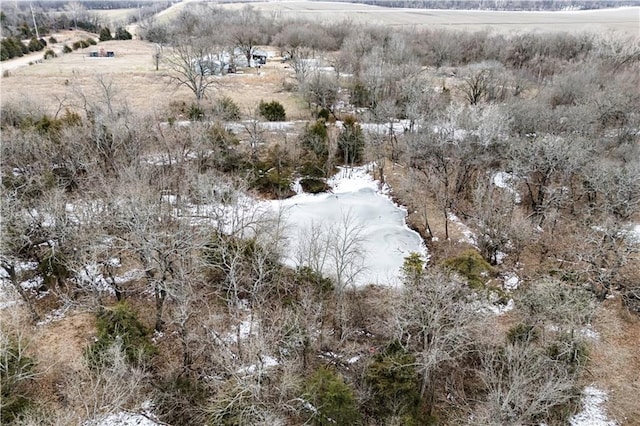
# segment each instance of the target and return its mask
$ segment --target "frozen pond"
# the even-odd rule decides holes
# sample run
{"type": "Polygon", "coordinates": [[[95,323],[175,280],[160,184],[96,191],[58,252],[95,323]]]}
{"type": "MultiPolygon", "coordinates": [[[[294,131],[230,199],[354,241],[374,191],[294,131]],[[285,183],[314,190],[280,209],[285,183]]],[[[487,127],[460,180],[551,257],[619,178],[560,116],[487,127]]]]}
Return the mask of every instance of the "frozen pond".
{"type": "Polygon", "coordinates": [[[366,167],[345,168],[328,181],[333,191],[316,195],[300,193],[289,199],[271,202],[273,208],[283,211],[288,245],[285,255],[285,263],[290,266],[308,265],[312,256],[316,265],[320,265],[325,274],[335,279],[337,267],[335,245],[356,242],[357,250],[344,249],[348,263],[345,274],[353,278],[349,283],[359,286],[369,284],[398,285],[400,269],[406,256],[413,252],[418,252],[426,259],[426,248],[420,236],[405,224],[406,210],[394,204],[385,189],[379,190],[379,183],[368,174],[366,167]]]}

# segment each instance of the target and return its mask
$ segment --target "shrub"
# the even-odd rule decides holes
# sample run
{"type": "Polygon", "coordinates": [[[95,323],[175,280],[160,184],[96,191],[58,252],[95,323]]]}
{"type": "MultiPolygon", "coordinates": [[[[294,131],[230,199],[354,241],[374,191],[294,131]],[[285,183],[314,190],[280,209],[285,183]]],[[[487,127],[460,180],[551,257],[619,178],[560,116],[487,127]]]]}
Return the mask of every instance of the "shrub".
{"type": "Polygon", "coordinates": [[[29,52],[28,47],[22,43],[19,39],[11,37],[7,37],[0,42],[0,58],[2,61],[16,57],[20,57],[29,52]]]}
{"type": "Polygon", "coordinates": [[[326,121],[325,122],[329,121],[330,117],[331,117],[331,113],[328,109],[324,108],[321,108],[316,115],[317,119],[322,120],[326,121]]]}
{"type": "Polygon", "coordinates": [[[314,194],[324,192],[330,189],[330,188],[324,180],[315,178],[305,178],[300,181],[302,187],[305,192],[314,194]]]}
{"type": "Polygon", "coordinates": [[[69,46],[65,44],[63,47],[63,53],[68,54],[66,53],[71,53],[73,51],[69,46]]]}
{"type": "Polygon", "coordinates": [[[473,249],[467,249],[458,256],[444,260],[444,266],[456,272],[467,279],[468,284],[471,288],[478,289],[482,289],[489,278],[494,272],[494,270],[489,263],[485,261],[479,253],[473,249]]]}
{"type": "Polygon", "coordinates": [[[372,103],[370,91],[366,84],[360,81],[357,81],[352,88],[350,94],[351,104],[357,107],[370,107],[372,103]]]}
{"type": "Polygon", "coordinates": [[[534,326],[522,323],[519,323],[509,329],[507,333],[507,341],[512,344],[521,343],[527,343],[537,341],[539,337],[539,331],[534,326]]]}
{"type": "MultiPolygon", "coordinates": [[[[52,288],[56,286],[61,287],[66,279],[71,275],[67,265],[68,263],[64,254],[59,250],[51,250],[42,257],[42,259],[38,265],[38,271],[43,278],[44,285],[49,288],[52,288]]],[[[55,177],[51,173],[49,186],[52,187],[55,185],[55,177]]]]}
{"type": "Polygon", "coordinates": [[[79,41],[77,41],[72,44],[72,46],[73,50],[77,50],[81,48],[82,47],[82,43],[79,41]]]}
{"type": "Polygon", "coordinates": [[[87,44],[88,42],[88,45],[96,45],[97,43],[95,39],[91,38],[87,38],[86,41],[87,44]]]}
{"type": "Polygon", "coordinates": [[[121,344],[128,362],[134,365],[140,365],[147,361],[157,352],[149,339],[149,331],[138,319],[136,314],[126,302],[121,302],[111,309],[105,309],[97,315],[97,334],[96,341],[86,349],[85,355],[91,368],[98,368],[105,365],[108,361],[106,350],[118,340],[121,344]]]}
{"type": "Polygon", "coordinates": [[[240,109],[238,105],[229,97],[223,97],[218,99],[214,102],[213,109],[213,114],[220,119],[226,121],[234,121],[240,119],[240,109]]]}
{"type": "Polygon", "coordinates": [[[356,425],[361,423],[361,418],[353,392],[349,386],[345,384],[341,376],[327,368],[321,367],[312,375],[306,385],[306,391],[303,398],[316,409],[313,412],[313,423],[320,426],[339,425],[356,425]]]}
{"type": "Polygon", "coordinates": [[[345,164],[350,164],[359,163],[362,159],[365,143],[364,135],[360,126],[356,122],[355,116],[347,116],[343,122],[343,129],[338,138],[338,146],[337,157],[342,159],[345,164]]]}
{"type": "Polygon", "coordinates": [[[259,112],[263,117],[269,121],[286,121],[286,115],[285,110],[282,104],[275,100],[269,102],[261,101],[259,105],[259,112]]]}
{"type": "Polygon", "coordinates": [[[380,419],[391,417],[402,419],[402,425],[418,424],[418,410],[420,399],[420,390],[417,373],[415,369],[415,358],[396,340],[387,345],[380,353],[376,355],[365,373],[365,382],[369,385],[371,392],[370,406],[375,418],[380,419]]]}
{"type": "Polygon", "coordinates": [[[251,182],[251,188],[256,189],[264,193],[280,198],[285,198],[294,194],[291,188],[291,169],[284,167],[277,167],[270,161],[259,161],[254,164],[253,173],[253,178],[251,182]]]}
{"type": "Polygon", "coordinates": [[[112,35],[110,30],[108,27],[104,27],[100,30],[99,37],[99,41],[104,42],[102,41],[107,41],[112,40],[112,35]]]}
{"type": "Polygon", "coordinates": [[[56,53],[51,49],[47,49],[45,52],[44,57],[45,60],[52,58],[53,58],[57,57],[56,53]]]}
{"type": "Polygon", "coordinates": [[[28,50],[31,52],[39,51],[43,49],[44,47],[40,40],[39,41],[36,37],[32,37],[28,45],[28,50]]]}
{"type": "Polygon", "coordinates": [[[21,343],[13,337],[0,332],[0,384],[0,411],[3,424],[10,424],[32,403],[24,386],[33,377],[35,364],[34,360],[25,354],[25,348],[21,346],[21,343]]]}
{"type": "Polygon", "coordinates": [[[307,124],[301,137],[301,143],[304,148],[312,152],[317,158],[323,162],[327,160],[328,156],[328,136],[327,127],[323,119],[318,119],[314,124],[310,125],[307,124]]]}
{"type": "Polygon", "coordinates": [[[51,36],[48,41],[49,41],[49,44],[53,44],[57,43],[57,39],[52,36],[51,36]]]}
{"type": "Polygon", "coordinates": [[[580,367],[585,365],[589,357],[589,352],[588,347],[585,343],[575,339],[569,334],[565,334],[551,344],[547,348],[547,354],[551,359],[565,363],[571,372],[576,372],[580,367]]]}
{"type": "Polygon", "coordinates": [[[122,27],[117,27],[114,39],[119,40],[131,40],[132,38],[132,34],[122,27]]]}
{"type": "Polygon", "coordinates": [[[301,283],[306,283],[311,284],[313,288],[317,291],[322,294],[332,294],[334,287],[333,283],[331,279],[323,276],[322,273],[318,272],[307,266],[303,266],[296,269],[296,282],[301,283]]]}
{"type": "Polygon", "coordinates": [[[204,117],[204,111],[199,105],[195,104],[191,104],[187,113],[188,116],[191,121],[198,121],[203,119],[204,117]]]}

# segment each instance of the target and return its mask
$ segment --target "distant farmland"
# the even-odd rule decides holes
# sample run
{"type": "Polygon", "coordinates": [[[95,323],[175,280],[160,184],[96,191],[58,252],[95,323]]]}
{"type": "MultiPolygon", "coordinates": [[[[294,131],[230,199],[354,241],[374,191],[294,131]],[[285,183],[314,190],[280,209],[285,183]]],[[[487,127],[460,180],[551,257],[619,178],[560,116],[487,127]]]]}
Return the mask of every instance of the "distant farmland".
{"type": "MultiPolygon", "coordinates": [[[[377,23],[394,26],[424,26],[438,28],[473,30],[489,29],[502,32],[537,31],[621,31],[635,35],[640,35],[640,7],[636,7],[582,11],[544,12],[480,11],[389,8],[362,4],[327,2],[297,1],[288,1],[284,2],[252,2],[253,7],[266,13],[280,15],[284,17],[296,17],[330,21],[350,19],[356,22],[377,23]]],[[[230,3],[223,6],[230,8],[243,8],[247,3],[230,3]]]]}

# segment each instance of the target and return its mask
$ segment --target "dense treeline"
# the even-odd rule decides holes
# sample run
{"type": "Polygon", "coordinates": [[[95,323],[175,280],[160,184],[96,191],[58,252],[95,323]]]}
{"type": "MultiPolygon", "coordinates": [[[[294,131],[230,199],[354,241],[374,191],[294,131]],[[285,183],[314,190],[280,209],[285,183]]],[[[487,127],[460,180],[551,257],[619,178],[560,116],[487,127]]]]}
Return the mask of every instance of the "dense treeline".
{"type": "Polygon", "coordinates": [[[639,312],[638,244],[630,230],[640,212],[640,93],[638,40],[615,35],[527,34],[504,36],[486,32],[408,31],[372,26],[285,21],[261,15],[249,8],[233,13],[207,6],[186,10],[171,24],[144,21],[145,38],[164,46],[159,62],[176,84],[186,87],[196,102],[160,112],[133,111],[107,75],[98,76],[91,88],[72,88],[77,101],[52,116],[24,103],[2,106],[2,266],[4,281],[17,292],[33,323],[43,319],[53,307],[92,312],[95,332],[83,349],[82,361],[47,370],[27,350],[28,320],[2,321],[2,419],[23,425],[77,423],[124,411],[150,413],[169,424],[327,424],[481,425],[564,424],[579,408],[580,387],[589,363],[590,343],[586,330],[600,301],[612,293],[624,299],[630,311],[639,312]],[[374,161],[376,178],[396,176],[394,195],[412,211],[412,224],[424,237],[430,252],[429,262],[415,254],[405,258],[401,288],[351,286],[366,248],[357,219],[346,213],[331,229],[305,228],[295,269],[283,265],[287,248],[281,215],[256,209],[248,194],[287,198],[293,180],[321,192],[338,165],[355,165],[374,161]],[[238,49],[249,65],[258,46],[273,45],[286,57],[290,74],[282,87],[308,107],[309,122],[294,135],[286,131],[269,136],[260,126],[264,120],[284,120],[289,114],[279,102],[264,99],[253,112],[242,112],[233,99],[216,97],[217,75],[197,59],[238,49]],[[464,221],[475,235],[472,242],[454,241],[453,220],[464,221]],[[509,301],[514,309],[499,321],[490,309],[509,301]],[[511,272],[520,275],[520,288],[512,290],[502,283],[511,272]],[[177,124],[178,113],[191,121],[177,124]],[[244,128],[235,134],[230,123],[244,128]]]}
{"type": "Polygon", "coordinates": [[[162,1],[154,2],[114,2],[110,1],[102,2],[51,2],[47,1],[42,3],[36,2],[3,2],[0,11],[0,26],[4,36],[14,36],[26,39],[36,35],[33,26],[34,18],[38,26],[39,35],[49,34],[54,31],[69,29],[80,29],[94,33],[99,33],[101,27],[112,23],[105,22],[95,10],[126,8],[136,9],[122,22],[116,24],[125,25],[149,18],[160,11],[170,6],[171,2],[162,1]],[[33,6],[33,16],[31,6],[33,6]]]}

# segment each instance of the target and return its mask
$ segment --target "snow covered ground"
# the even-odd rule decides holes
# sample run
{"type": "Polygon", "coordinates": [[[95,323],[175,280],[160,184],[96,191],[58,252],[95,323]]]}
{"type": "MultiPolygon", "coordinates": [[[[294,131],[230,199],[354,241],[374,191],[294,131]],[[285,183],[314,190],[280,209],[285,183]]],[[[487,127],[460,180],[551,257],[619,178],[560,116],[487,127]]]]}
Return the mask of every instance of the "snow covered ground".
{"type": "MultiPolygon", "coordinates": [[[[305,230],[309,230],[314,225],[327,232],[341,228],[345,215],[350,217],[355,225],[361,227],[360,236],[362,240],[363,257],[363,271],[359,273],[355,279],[355,285],[360,286],[368,284],[395,285],[399,282],[399,273],[405,257],[414,252],[421,254],[426,260],[426,247],[419,234],[408,227],[405,220],[407,214],[405,209],[394,204],[388,193],[388,189],[379,189],[380,184],[368,174],[369,166],[352,168],[341,168],[340,172],[328,181],[332,189],[330,193],[314,194],[300,194],[285,200],[268,202],[274,211],[284,211],[288,246],[285,263],[294,268],[300,264],[299,254],[303,252],[308,241],[304,241],[305,230]]],[[[323,269],[327,275],[333,275],[335,263],[328,259],[323,269]]]]}
{"type": "Polygon", "coordinates": [[[83,426],[158,426],[161,424],[142,414],[123,412],[112,414],[104,417],[96,421],[91,421],[85,422],[83,426]]]}
{"type": "Polygon", "coordinates": [[[582,411],[570,418],[570,426],[616,426],[619,424],[615,421],[609,420],[603,404],[607,401],[607,396],[606,392],[592,386],[588,386],[583,391],[582,404],[583,406],[582,411]]]}

